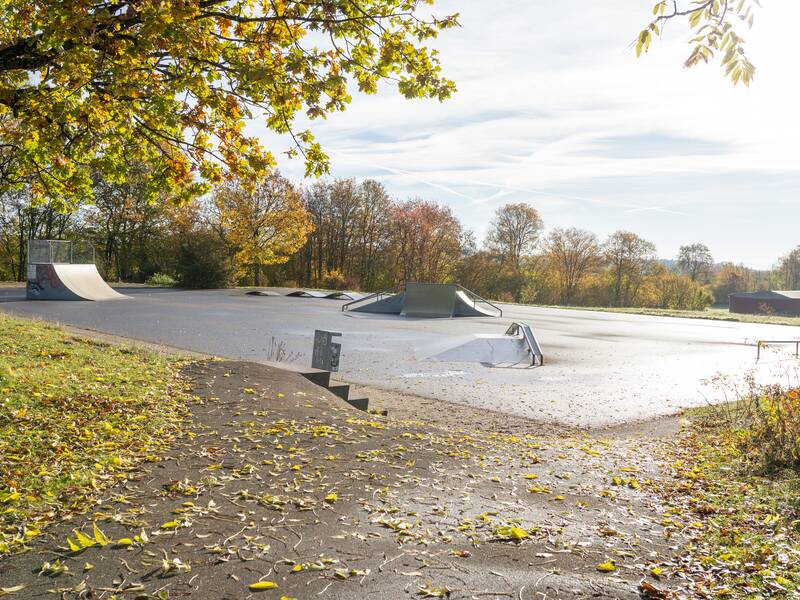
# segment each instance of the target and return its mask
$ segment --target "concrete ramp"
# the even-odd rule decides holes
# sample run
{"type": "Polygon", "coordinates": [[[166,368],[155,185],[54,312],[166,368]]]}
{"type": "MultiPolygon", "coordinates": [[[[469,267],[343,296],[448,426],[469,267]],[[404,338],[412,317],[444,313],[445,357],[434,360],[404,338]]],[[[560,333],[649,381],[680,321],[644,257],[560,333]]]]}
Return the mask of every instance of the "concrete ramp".
{"type": "Polygon", "coordinates": [[[245,295],[256,296],[269,297],[280,296],[277,292],[266,290],[252,290],[254,291],[249,291],[245,293],[245,295]]]}
{"type": "Polygon", "coordinates": [[[97,301],[119,299],[127,297],[112,289],[102,278],[94,264],[35,264],[29,266],[26,294],[27,299],[38,300],[84,300],[97,301]]]}
{"type": "Polygon", "coordinates": [[[355,301],[361,300],[367,297],[369,294],[359,292],[349,291],[337,291],[329,293],[325,297],[328,299],[346,300],[355,301]]]}
{"type": "Polygon", "coordinates": [[[498,317],[497,309],[475,302],[469,297],[467,293],[462,290],[458,289],[455,294],[454,309],[454,316],[465,317],[498,317]]]}
{"type": "Polygon", "coordinates": [[[342,309],[357,312],[400,315],[406,317],[427,318],[476,317],[501,317],[503,310],[457,284],[406,283],[404,292],[394,294],[383,292],[357,300],[345,305],[342,309]],[[366,302],[359,305],[361,299],[366,302]]]}
{"type": "Polygon", "coordinates": [[[446,343],[421,349],[422,359],[445,362],[476,363],[494,367],[508,367],[519,366],[528,367],[532,364],[525,340],[519,337],[499,334],[474,334],[451,339],[446,343]]]}
{"type": "Polygon", "coordinates": [[[358,312],[380,314],[391,314],[398,315],[402,312],[404,293],[399,293],[388,296],[352,309],[354,312],[358,312]]]}
{"type": "Polygon", "coordinates": [[[428,318],[449,318],[454,316],[456,286],[445,284],[427,284],[407,283],[400,316],[428,318]]]}
{"type": "Polygon", "coordinates": [[[287,297],[317,298],[327,298],[329,293],[316,290],[296,290],[286,294],[287,297]]]}

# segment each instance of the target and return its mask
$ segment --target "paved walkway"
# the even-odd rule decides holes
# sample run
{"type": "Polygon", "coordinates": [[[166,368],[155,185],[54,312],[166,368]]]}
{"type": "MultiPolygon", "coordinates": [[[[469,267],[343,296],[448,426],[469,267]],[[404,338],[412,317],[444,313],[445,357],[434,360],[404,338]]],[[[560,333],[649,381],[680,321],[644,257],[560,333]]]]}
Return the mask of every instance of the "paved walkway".
{"type": "Polygon", "coordinates": [[[26,587],[10,598],[184,598],[238,600],[249,597],[346,599],[447,597],[451,599],[638,598],[637,588],[643,578],[662,589],[670,585],[679,541],[661,525],[664,509],[649,479],[659,471],[649,439],[599,440],[476,431],[470,424],[463,430],[377,417],[358,412],[296,374],[249,363],[211,362],[190,367],[188,375],[195,379],[195,393],[206,400],[193,406],[192,435],[178,442],[162,458],[108,492],[108,499],[31,540],[32,551],[0,561],[0,588],[26,587]],[[66,539],[78,540],[75,529],[92,539],[94,524],[110,542],[70,553],[66,539]],[[260,582],[270,590],[252,593],[249,586],[260,582]],[[665,573],[654,580],[654,567],[665,573]]]}

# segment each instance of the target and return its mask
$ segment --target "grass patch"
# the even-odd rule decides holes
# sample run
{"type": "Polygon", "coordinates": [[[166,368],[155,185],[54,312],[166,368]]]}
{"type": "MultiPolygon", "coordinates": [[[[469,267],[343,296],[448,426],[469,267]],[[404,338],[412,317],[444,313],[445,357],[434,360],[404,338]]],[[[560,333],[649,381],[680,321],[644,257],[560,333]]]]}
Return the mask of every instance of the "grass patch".
{"type": "Polygon", "coordinates": [[[26,542],[37,535],[43,526],[65,515],[89,509],[103,490],[122,479],[142,461],[154,459],[182,429],[188,414],[186,384],[178,377],[185,360],[140,349],[101,343],[75,337],[54,326],[0,314],[0,554],[23,550],[26,542]]]}
{"type": "Polygon", "coordinates": [[[716,308],[710,308],[703,310],[680,310],[649,308],[633,308],[562,306],[548,306],[546,307],[580,310],[656,316],[713,320],[752,323],[800,326],[800,317],[756,315],[731,313],[726,309],[716,308]]]}
{"type": "Polygon", "coordinates": [[[732,409],[740,416],[751,407],[733,406],[702,409],[688,412],[690,424],[686,429],[679,445],[672,452],[673,483],[664,490],[671,507],[664,516],[664,525],[688,538],[686,552],[675,567],[689,583],[692,597],[709,598],[727,597],[740,598],[784,597],[800,595],[800,473],[794,468],[787,468],[785,462],[769,462],[763,451],[766,441],[762,421],[749,422],[747,430],[738,429],[729,418],[732,409]]]}

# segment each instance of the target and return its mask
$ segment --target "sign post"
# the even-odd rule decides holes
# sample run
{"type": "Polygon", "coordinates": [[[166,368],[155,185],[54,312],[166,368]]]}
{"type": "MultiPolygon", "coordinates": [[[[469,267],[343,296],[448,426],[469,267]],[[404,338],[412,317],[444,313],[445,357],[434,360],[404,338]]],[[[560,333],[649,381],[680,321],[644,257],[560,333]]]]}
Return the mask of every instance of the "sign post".
{"type": "Polygon", "coordinates": [[[312,357],[312,368],[334,372],[338,372],[341,350],[341,344],[332,341],[334,336],[341,336],[341,333],[322,330],[315,330],[314,343],[312,357]]]}

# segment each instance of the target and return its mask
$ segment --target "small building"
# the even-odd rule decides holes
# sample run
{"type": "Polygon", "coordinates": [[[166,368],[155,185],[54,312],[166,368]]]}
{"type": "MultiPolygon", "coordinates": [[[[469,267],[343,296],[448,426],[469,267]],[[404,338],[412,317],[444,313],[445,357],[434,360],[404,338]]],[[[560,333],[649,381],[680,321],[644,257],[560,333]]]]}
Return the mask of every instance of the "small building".
{"type": "Polygon", "coordinates": [[[729,295],[729,309],[731,313],[795,316],[800,316],[800,291],[762,291],[749,293],[735,293],[729,295]]]}

